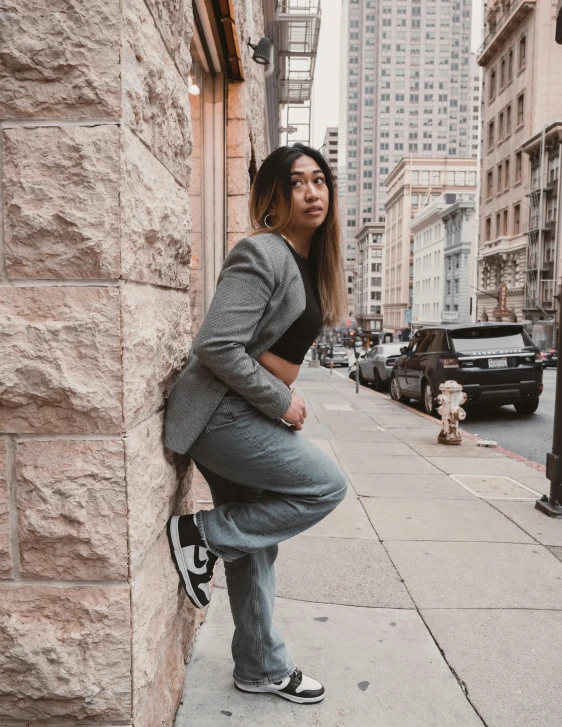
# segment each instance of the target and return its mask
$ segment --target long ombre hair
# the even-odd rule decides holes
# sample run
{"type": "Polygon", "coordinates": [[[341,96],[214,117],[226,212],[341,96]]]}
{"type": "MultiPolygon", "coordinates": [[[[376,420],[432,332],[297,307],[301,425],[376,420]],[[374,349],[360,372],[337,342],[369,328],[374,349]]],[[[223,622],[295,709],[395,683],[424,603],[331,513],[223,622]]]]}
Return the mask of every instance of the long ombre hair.
{"type": "Polygon", "coordinates": [[[257,173],[252,186],[249,200],[250,214],[253,230],[248,234],[253,235],[265,232],[275,232],[280,233],[291,226],[294,218],[293,196],[291,178],[291,171],[294,160],[302,156],[311,157],[323,172],[329,192],[329,200],[328,213],[323,223],[314,233],[311,243],[311,253],[314,257],[318,274],[318,284],[324,324],[328,326],[337,326],[346,315],[347,303],[340,240],[340,228],[336,187],[330,168],[322,154],[315,149],[300,143],[290,146],[283,146],[276,149],[264,160],[257,173]],[[274,217],[270,211],[272,206],[277,209],[274,217]],[[269,215],[268,226],[263,220],[269,215]]]}

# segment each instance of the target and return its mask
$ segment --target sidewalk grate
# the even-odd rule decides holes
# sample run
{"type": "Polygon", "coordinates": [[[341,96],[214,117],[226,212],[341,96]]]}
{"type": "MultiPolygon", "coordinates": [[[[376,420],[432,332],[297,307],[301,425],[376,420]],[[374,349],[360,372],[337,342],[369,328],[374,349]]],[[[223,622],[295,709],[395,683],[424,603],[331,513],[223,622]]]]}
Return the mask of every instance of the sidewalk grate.
{"type": "Polygon", "coordinates": [[[506,476],[464,475],[450,475],[451,478],[469,492],[477,497],[484,500],[517,501],[535,500],[541,495],[538,492],[510,477],[506,476]]]}
{"type": "Polygon", "coordinates": [[[317,422],[307,422],[302,431],[308,439],[333,439],[335,438],[334,434],[329,425],[317,422]]]}

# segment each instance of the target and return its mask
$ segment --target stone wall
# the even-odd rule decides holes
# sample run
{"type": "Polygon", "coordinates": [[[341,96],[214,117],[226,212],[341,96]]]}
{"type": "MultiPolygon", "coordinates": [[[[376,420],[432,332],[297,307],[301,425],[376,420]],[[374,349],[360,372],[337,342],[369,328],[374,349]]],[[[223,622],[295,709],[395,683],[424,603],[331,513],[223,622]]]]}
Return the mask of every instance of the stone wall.
{"type": "Polygon", "coordinates": [[[163,403],[170,383],[188,353],[191,341],[189,296],[191,215],[188,195],[192,141],[187,86],[193,18],[189,0],[8,0],[3,4],[0,37],[1,188],[3,216],[0,226],[0,641],[0,724],[112,724],[152,727],[171,724],[182,691],[185,659],[202,615],[186,602],[168,553],[165,524],[170,513],[193,510],[192,474],[162,448],[163,403]]]}

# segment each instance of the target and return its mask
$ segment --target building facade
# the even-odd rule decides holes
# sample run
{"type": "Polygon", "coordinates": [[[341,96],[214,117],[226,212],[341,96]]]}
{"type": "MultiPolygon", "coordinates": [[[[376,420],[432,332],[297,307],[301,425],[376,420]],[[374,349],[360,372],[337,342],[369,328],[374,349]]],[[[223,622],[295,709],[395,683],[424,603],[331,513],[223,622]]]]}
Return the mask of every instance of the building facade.
{"type": "Polygon", "coordinates": [[[561,230],[560,220],[562,196],[560,168],[562,145],[562,121],[551,124],[522,145],[522,149],[529,159],[529,213],[527,237],[527,249],[524,312],[529,323],[533,339],[539,345],[556,346],[556,320],[559,315],[562,267],[561,230]]]}
{"type": "MultiPolygon", "coordinates": [[[[189,606],[169,555],[165,524],[171,514],[193,512],[210,494],[189,461],[164,449],[162,432],[166,396],[190,349],[192,339],[209,304],[225,253],[249,231],[248,192],[255,171],[279,138],[278,97],[270,101],[264,67],[254,62],[247,40],[258,41],[276,14],[273,0],[156,3],[140,0],[100,3],[54,3],[40,0],[6,6],[0,30],[0,156],[2,160],[0,244],[0,635],[1,665],[0,722],[9,724],[122,725],[129,727],[171,727],[183,691],[185,662],[204,613],[189,606]]],[[[276,24],[267,33],[278,43],[276,24]]]]}
{"type": "MultiPolygon", "coordinates": [[[[356,231],[366,223],[384,223],[386,194],[385,180],[402,158],[410,153],[415,156],[464,158],[477,155],[472,135],[471,106],[474,92],[470,68],[470,40],[472,0],[449,2],[442,0],[344,0],[342,5],[340,101],[340,153],[339,170],[342,187],[341,206],[346,266],[349,276],[353,276],[357,262],[356,231]]],[[[356,302],[350,297],[349,306],[352,314],[356,302]]]]}
{"type": "Polygon", "coordinates": [[[357,327],[365,331],[382,331],[383,316],[382,311],[383,300],[384,244],[384,225],[380,223],[371,223],[362,226],[357,235],[357,243],[358,259],[356,283],[358,289],[356,294],[357,304],[356,315],[357,327]]]}
{"type": "Polygon", "coordinates": [[[441,320],[447,322],[469,323],[475,320],[476,308],[476,272],[477,224],[475,210],[475,194],[446,194],[448,198],[457,198],[442,210],[441,215],[445,236],[443,258],[444,279],[443,284],[443,298],[441,320]]]}
{"type": "Polygon", "coordinates": [[[447,192],[430,203],[414,216],[410,224],[410,229],[414,236],[414,258],[412,327],[449,322],[467,323],[471,321],[475,297],[475,256],[476,246],[475,195],[447,192]]]}
{"type": "Polygon", "coordinates": [[[519,320],[532,320],[541,315],[536,294],[526,297],[528,256],[527,252],[530,212],[531,179],[528,156],[522,151],[522,145],[554,120],[562,117],[562,86],[559,79],[559,69],[562,63],[562,49],[552,41],[557,9],[549,0],[489,0],[485,14],[484,41],[478,52],[478,62],[483,70],[481,184],[478,268],[478,318],[486,317],[497,305],[496,292],[502,283],[507,286],[507,306],[519,320]]]}
{"type": "Polygon", "coordinates": [[[476,187],[477,159],[429,158],[410,157],[402,160],[386,180],[387,194],[385,224],[384,327],[385,331],[398,331],[410,327],[413,298],[413,278],[414,256],[413,237],[409,226],[412,218],[421,208],[435,200],[445,192],[452,192],[461,194],[474,193],[476,187]]]}

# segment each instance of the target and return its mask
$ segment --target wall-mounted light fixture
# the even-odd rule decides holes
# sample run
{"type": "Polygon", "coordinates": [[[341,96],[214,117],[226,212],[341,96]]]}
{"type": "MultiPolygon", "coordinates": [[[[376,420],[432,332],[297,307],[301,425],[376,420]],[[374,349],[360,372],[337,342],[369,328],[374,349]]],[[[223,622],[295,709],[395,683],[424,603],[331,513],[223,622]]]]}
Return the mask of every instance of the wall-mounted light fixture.
{"type": "Polygon", "coordinates": [[[254,51],[252,58],[253,61],[261,65],[273,65],[273,43],[268,37],[262,37],[256,45],[251,43],[251,39],[248,39],[248,44],[254,51]]]}
{"type": "Polygon", "coordinates": [[[188,93],[192,95],[198,95],[200,94],[200,90],[199,86],[195,83],[193,81],[190,75],[188,77],[188,93]]]}

